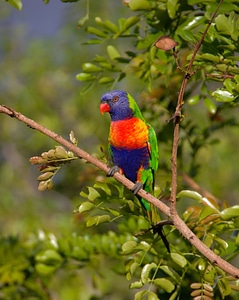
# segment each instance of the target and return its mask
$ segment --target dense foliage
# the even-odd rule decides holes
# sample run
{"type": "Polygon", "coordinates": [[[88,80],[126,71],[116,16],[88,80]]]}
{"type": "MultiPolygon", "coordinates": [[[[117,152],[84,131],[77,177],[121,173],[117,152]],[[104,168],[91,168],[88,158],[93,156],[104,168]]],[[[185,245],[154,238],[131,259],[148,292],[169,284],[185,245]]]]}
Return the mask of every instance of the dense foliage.
{"type": "MultiPolygon", "coordinates": [[[[171,250],[169,254],[160,238],[149,230],[149,224],[143,210],[132,194],[113,179],[105,178],[103,173],[80,161],[62,165],[62,159],[73,159],[72,153],[55,146],[53,142],[1,115],[2,128],[1,135],[2,145],[1,154],[1,204],[0,285],[0,299],[84,299],[184,299],[238,299],[239,282],[211,263],[197,251],[170,225],[164,228],[171,250]],[[40,167],[41,175],[27,163],[29,157],[42,154],[44,160],[40,163],[61,162],[54,170],[40,167]],[[37,176],[40,189],[52,188],[40,195],[36,192],[37,176]],[[74,210],[73,223],[70,219],[71,209],[74,210]]],[[[79,31],[74,30],[76,13],[73,7],[67,16],[71,22],[60,35],[65,37],[64,43],[56,37],[55,41],[33,41],[26,50],[15,31],[1,43],[2,67],[7,71],[1,74],[1,92],[2,102],[15,108],[67,138],[70,131],[74,130],[79,145],[106,162],[108,122],[101,117],[98,110],[100,95],[113,88],[124,88],[137,99],[145,117],[154,127],[158,137],[160,153],[159,166],[156,182],[156,196],[165,199],[169,197],[171,185],[171,156],[173,124],[168,121],[174,112],[180,87],[189,60],[210,19],[218,4],[213,0],[162,1],[140,0],[128,0],[114,6],[107,3],[111,13],[107,13],[92,1],[65,1],[77,8],[86,6],[86,15],[78,20],[79,31]],[[153,45],[159,36],[170,36],[178,43],[174,52],[156,49],[153,45]],[[15,71],[11,69],[19,58],[23,58],[15,71]],[[72,74],[82,83],[80,92],[72,74]]],[[[238,265],[239,236],[238,175],[238,125],[239,73],[237,52],[239,47],[239,10],[238,1],[224,0],[221,5],[218,14],[212,24],[195,59],[189,84],[185,95],[179,147],[178,210],[183,220],[206,245],[226,260],[238,265]]],[[[9,0],[10,4],[21,10],[20,0],[9,0]]]]}

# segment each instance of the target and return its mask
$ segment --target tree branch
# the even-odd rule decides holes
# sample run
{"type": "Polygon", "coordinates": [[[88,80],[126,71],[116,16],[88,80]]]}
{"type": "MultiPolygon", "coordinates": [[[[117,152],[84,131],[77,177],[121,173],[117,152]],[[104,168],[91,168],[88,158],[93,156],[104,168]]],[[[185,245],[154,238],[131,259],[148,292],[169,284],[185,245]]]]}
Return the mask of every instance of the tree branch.
{"type": "MultiPolygon", "coordinates": [[[[172,215],[170,211],[169,207],[150,194],[145,191],[141,189],[138,193],[139,195],[157,207],[166,215],[172,220],[174,225],[181,234],[201,253],[210,261],[228,273],[236,278],[239,278],[239,269],[233,266],[229,263],[218,256],[211,250],[202,243],[196,236],[187,226],[183,221],[178,215],[172,215]]],[[[78,147],[63,138],[58,134],[50,130],[39,124],[33,120],[28,118],[22,114],[4,105],[0,105],[0,112],[18,120],[26,124],[30,127],[37,130],[73,152],[79,157],[84,159],[97,167],[107,173],[109,171],[109,167],[105,164],[78,147]]],[[[118,172],[114,174],[114,178],[125,186],[129,189],[133,189],[134,183],[129,180],[118,172]]]]}

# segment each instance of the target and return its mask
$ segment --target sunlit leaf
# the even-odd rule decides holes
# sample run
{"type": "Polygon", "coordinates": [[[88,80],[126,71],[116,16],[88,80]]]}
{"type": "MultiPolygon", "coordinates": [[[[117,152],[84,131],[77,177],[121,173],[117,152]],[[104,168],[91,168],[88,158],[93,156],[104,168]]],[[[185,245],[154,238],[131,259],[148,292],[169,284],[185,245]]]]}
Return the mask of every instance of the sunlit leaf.
{"type": "Polygon", "coordinates": [[[200,96],[199,95],[195,95],[191,97],[190,97],[187,102],[189,103],[187,104],[193,105],[197,104],[199,101],[200,100],[200,96]]]}
{"type": "Polygon", "coordinates": [[[83,71],[89,73],[93,72],[97,72],[102,71],[102,69],[94,64],[90,63],[84,63],[82,66],[83,71]]]}
{"type": "Polygon", "coordinates": [[[235,206],[230,207],[223,210],[220,214],[222,219],[225,220],[229,220],[235,217],[239,217],[239,205],[235,205],[235,206]]]}
{"type": "Polygon", "coordinates": [[[76,79],[80,81],[94,81],[97,77],[88,73],[80,73],[76,75],[76,79]]]}
{"type": "Polygon", "coordinates": [[[107,48],[107,52],[110,58],[113,60],[118,57],[120,57],[120,53],[118,51],[114,46],[110,45],[108,45],[107,48]]]}
{"type": "Polygon", "coordinates": [[[231,12],[228,18],[225,15],[221,14],[216,17],[215,20],[218,31],[223,34],[229,35],[231,36],[233,40],[237,40],[239,33],[238,28],[239,24],[239,20],[237,15],[233,12],[231,12]]]}
{"type": "Polygon", "coordinates": [[[182,268],[183,268],[187,265],[187,261],[184,256],[181,255],[177,253],[170,253],[170,256],[173,261],[182,268]]]}
{"type": "Polygon", "coordinates": [[[202,196],[197,192],[189,190],[184,190],[180,191],[177,195],[177,199],[178,197],[179,199],[185,197],[190,198],[196,200],[200,202],[202,201],[202,196]]]}
{"type": "Polygon", "coordinates": [[[129,254],[134,252],[136,248],[137,244],[135,241],[127,241],[129,242],[125,242],[122,246],[122,254],[129,254]]]}
{"type": "Polygon", "coordinates": [[[154,279],[153,283],[158,287],[164,290],[168,293],[170,293],[174,290],[175,286],[171,281],[165,278],[157,278],[155,279],[154,279]]]}
{"type": "MultiPolygon", "coordinates": [[[[142,288],[144,284],[140,281],[134,281],[136,282],[132,282],[130,285],[130,289],[137,289],[142,288]]],[[[140,299],[139,297],[138,299],[140,299]]]]}
{"type": "Polygon", "coordinates": [[[149,2],[151,1],[143,0],[130,0],[128,4],[131,10],[132,9],[133,11],[142,10],[150,10],[152,7],[151,3],[149,2]]]}
{"type": "Polygon", "coordinates": [[[80,213],[81,213],[91,210],[95,205],[93,203],[86,201],[88,202],[84,202],[79,206],[78,211],[80,213]]]}
{"type": "Polygon", "coordinates": [[[235,100],[235,96],[230,92],[224,89],[218,89],[212,93],[212,95],[215,99],[216,101],[223,102],[233,102],[231,101],[235,100]]]}

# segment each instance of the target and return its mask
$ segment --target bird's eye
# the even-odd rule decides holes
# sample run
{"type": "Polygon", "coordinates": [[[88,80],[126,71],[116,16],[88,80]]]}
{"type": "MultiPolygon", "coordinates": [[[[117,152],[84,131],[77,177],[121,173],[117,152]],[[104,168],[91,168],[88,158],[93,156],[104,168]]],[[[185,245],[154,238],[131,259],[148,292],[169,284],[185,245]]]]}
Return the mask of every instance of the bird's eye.
{"type": "Polygon", "coordinates": [[[112,97],[114,98],[112,99],[114,103],[118,101],[119,99],[119,97],[118,96],[114,96],[116,97],[112,97]]]}

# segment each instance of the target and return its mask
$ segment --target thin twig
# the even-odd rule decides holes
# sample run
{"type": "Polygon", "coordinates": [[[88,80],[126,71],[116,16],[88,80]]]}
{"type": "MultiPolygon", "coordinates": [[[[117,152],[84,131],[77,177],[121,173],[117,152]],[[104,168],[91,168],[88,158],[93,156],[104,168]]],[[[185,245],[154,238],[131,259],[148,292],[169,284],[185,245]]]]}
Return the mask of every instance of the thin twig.
{"type": "MultiPolygon", "coordinates": [[[[105,164],[70,142],[66,140],[56,133],[50,130],[39,124],[33,120],[28,118],[22,114],[6,106],[0,104],[0,112],[18,120],[26,124],[30,127],[37,130],[58,143],[67,148],[78,156],[82,158],[91,163],[100,169],[107,173],[109,171],[109,167],[105,164]]],[[[221,258],[217,255],[211,250],[202,243],[180,218],[177,214],[172,220],[175,226],[182,235],[201,253],[210,261],[228,273],[236,278],[239,278],[239,269],[233,266],[229,263],[221,258]]],[[[157,207],[166,215],[171,218],[171,215],[169,207],[150,194],[142,189],[138,193],[139,195],[157,207]]],[[[129,189],[133,189],[134,183],[130,181],[125,177],[118,172],[113,177],[129,189]]]]}

